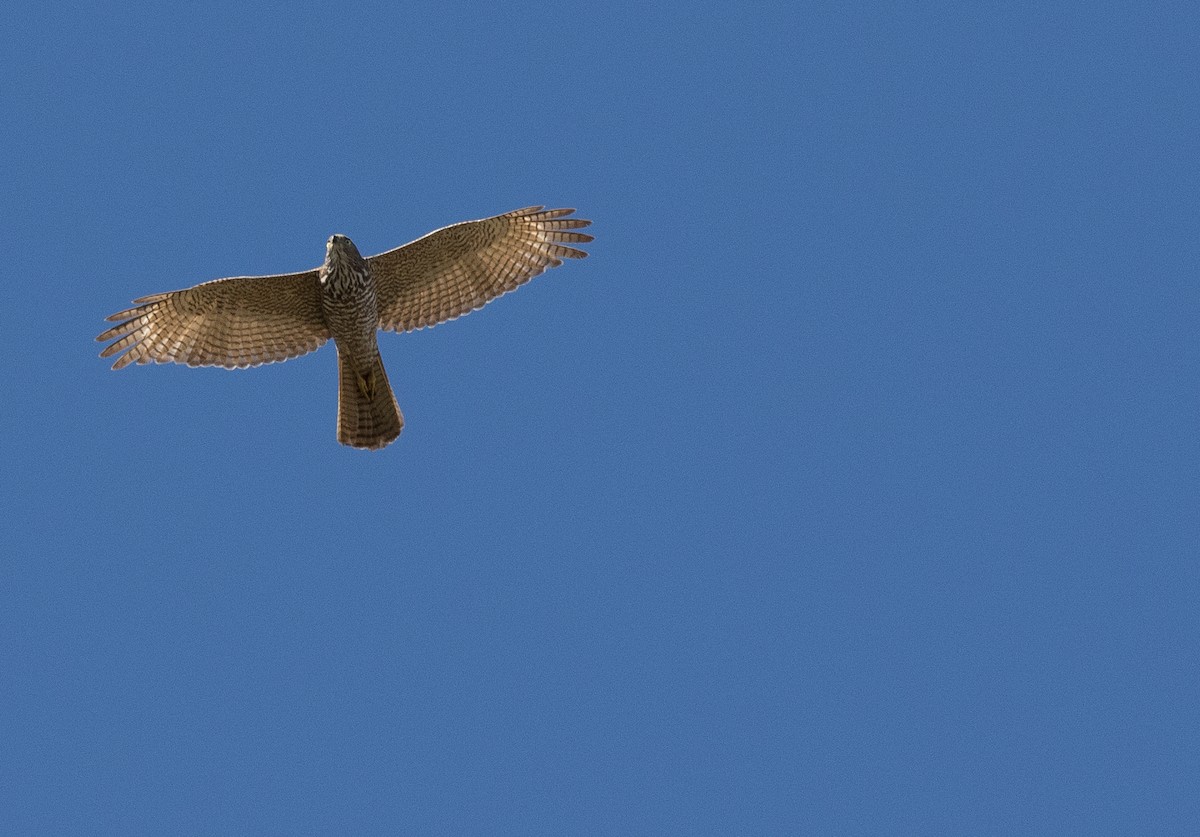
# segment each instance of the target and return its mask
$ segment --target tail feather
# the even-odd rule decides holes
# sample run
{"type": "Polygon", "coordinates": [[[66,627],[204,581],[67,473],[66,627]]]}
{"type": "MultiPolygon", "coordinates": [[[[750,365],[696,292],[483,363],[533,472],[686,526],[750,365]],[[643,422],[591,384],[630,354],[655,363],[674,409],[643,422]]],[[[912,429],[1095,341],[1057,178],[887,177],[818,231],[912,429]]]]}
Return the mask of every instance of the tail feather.
{"type": "Polygon", "coordinates": [[[373,363],[360,375],[338,352],[339,390],[337,436],[339,443],[358,448],[377,449],[385,447],[398,437],[403,427],[403,417],[390,386],[381,357],[376,353],[373,363]]]}

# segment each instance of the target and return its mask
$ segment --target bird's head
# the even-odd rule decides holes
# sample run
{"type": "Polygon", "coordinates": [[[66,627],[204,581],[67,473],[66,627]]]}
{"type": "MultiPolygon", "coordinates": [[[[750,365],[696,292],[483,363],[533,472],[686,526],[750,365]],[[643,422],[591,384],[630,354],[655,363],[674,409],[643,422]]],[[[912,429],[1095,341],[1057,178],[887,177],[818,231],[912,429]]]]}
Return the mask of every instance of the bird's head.
{"type": "Polygon", "coordinates": [[[347,236],[340,234],[334,234],[328,239],[327,244],[326,265],[331,266],[340,263],[353,263],[363,260],[355,245],[347,236]]]}

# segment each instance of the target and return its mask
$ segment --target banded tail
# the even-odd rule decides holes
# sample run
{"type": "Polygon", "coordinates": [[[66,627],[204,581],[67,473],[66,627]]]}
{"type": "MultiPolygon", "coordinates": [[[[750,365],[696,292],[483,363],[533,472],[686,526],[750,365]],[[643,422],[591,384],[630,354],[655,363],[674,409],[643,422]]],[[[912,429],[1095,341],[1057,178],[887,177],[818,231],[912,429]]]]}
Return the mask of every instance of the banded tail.
{"type": "Polygon", "coordinates": [[[349,446],[366,449],[379,449],[385,447],[398,437],[403,427],[403,417],[390,386],[380,354],[376,353],[372,364],[363,374],[357,374],[338,351],[339,392],[337,430],[338,442],[349,446]]]}

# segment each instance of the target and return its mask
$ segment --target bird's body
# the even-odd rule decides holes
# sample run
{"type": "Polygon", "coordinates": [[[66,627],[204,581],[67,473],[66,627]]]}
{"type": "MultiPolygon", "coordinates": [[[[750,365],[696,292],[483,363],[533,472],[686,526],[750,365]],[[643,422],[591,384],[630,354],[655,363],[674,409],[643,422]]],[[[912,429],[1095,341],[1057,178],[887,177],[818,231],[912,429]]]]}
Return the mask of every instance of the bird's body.
{"type": "Polygon", "coordinates": [[[401,331],[420,329],[467,313],[568,258],[583,258],[587,253],[566,244],[591,242],[592,236],[572,231],[590,225],[590,221],[565,217],[575,210],[532,207],[494,217],[447,226],[400,248],[364,259],[349,238],[337,234],[328,240],[324,266],[298,274],[220,279],[187,289],[135,299],[135,307],[107,318],[118,323],[97,337],[101,341],[115,340],[100,353],[103,358],[117,355],[114,370],[131,363],[168,362],[236,368],[283,360],[315,350],[332,337],[338,352],[339,374],[338,440],[359,448],[383,448],[401,433],[403,419],[384,370],[377,339],[378,329],[401,331]]]}
{"type": "Polygon", "coordinates": [[[353,358],[367,358],[378,351],[377,332],[379,327],[378,296],[374,278],[369,265],[361,256],[352,241],[343,235],[334,235],[328,240],[326,261],[318,275],[323,313],[331,335],[339,349],[353,358]]]}
{"type": "Polygon", "coordinates": [[[328,240],[326,261],[319,273],[322,309],[338,354],[339,386],[338,441],[350,446],[371,449],[384,447],[398,436],[403,426],[403,418],[386,375],[378,347],[377,334],[379,322],[377,289],[369,264],[362,258],[353,242],[344,235],[334,235],[328,240]]]}

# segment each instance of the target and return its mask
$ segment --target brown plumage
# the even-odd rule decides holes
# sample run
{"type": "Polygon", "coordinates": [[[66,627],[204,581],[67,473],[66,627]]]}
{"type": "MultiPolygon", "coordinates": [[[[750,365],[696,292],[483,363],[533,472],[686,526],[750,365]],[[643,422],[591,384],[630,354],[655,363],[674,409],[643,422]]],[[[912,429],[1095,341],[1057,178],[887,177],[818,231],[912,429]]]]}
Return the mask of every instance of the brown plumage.
{"type": "Polygon", "coordinates": [[[238,368],[279,361],[314,351],[332,337],[338,349],[339,370],[338,440],[353,447],[382,448],[398,437],[404,423],[378,352],[377,329],[408,331],[434,325],[476,309],[568,258],[583,258],[588,254],[570,245],[591,242],[592,236],[576,231],[592,222],[568,216],[575,210],[531,207],[485,219],[450,225],[393,250],[363,260],[348,237],[337,235],[330,238],[323,267],[295,274],[219,279],[183,290],[142,297],[131,308],[106,318],[118,324],[96,337],[101,342],[112,340],[100,357],[116,356],[114,370],[132,363],[169,362],[238,368]]]}

